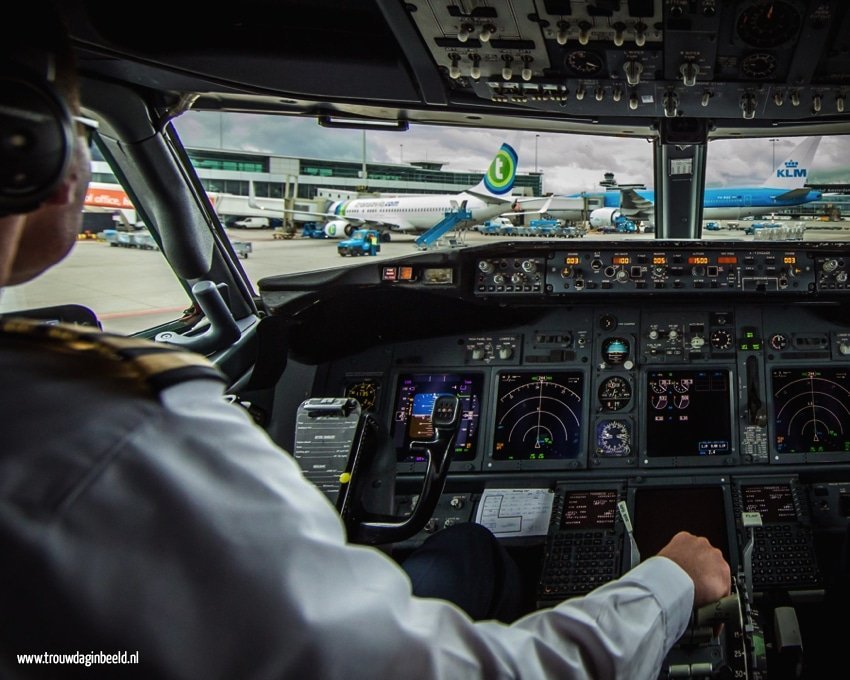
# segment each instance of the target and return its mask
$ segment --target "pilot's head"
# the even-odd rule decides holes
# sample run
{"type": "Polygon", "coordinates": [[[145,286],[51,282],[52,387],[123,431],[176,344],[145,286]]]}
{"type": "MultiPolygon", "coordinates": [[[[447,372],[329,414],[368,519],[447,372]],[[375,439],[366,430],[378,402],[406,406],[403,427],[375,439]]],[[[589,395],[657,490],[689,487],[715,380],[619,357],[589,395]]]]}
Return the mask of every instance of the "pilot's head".
{"type": "Polygon", "coordinates": [[[80,106],[75,64],[66,31],[51,3],[29,0],[0,24],[0,287],[22,283],[35,277],[65,257],[73,245],[80,230],[83,203],[90,175],[90,160],[86,126],[79,122],[80,106]]]}

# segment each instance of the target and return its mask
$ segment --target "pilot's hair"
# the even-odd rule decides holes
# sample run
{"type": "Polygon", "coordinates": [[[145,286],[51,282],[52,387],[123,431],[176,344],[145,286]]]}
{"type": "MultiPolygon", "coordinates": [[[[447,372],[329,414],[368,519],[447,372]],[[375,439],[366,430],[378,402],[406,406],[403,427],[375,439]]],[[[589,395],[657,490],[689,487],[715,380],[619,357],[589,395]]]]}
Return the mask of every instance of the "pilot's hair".
{"type": "Polygon", "coordinates": [[[64,100],[73,113],[79,113],[79,90],[77,78],[77,66],[67,27],[58,10],[58,4],[49,0],[25,0],[16,7],[15,12],[0,23],[0,73],[18,72],[23,71],[46,80],[64,100]]]}

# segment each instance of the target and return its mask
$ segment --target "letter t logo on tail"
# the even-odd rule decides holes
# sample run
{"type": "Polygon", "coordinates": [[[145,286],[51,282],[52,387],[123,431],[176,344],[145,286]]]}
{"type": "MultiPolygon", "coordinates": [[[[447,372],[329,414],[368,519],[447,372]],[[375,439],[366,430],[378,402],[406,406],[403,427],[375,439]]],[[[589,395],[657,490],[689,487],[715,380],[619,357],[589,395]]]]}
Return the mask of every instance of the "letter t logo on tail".
{"type": "Polygon", "coordinates": [[[516,173],[518,162],[517,154],[513,148],[507,144],[503,144],[492,161],[484,178],[483,182],[487,190],[493,194],[500,195],[507,193],[512,189],[516,173]]]}

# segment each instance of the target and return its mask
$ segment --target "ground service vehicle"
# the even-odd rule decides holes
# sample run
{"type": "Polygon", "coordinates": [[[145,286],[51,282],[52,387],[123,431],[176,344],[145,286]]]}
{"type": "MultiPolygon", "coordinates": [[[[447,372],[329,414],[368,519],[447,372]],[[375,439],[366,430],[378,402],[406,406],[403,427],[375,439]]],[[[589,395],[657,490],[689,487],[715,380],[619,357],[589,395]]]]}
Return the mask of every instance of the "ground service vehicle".
{"type": "Polygon", "coordinates": [[[491,235],[503,234],[508,234],[512,233],[514,226],[513,222],[508,218],[504,217],[497,217],[486,221],[486,222],[478,227],[478,229],[481,233],[491,235]]]}
{"type": "Polygon", "coordinates": [[[373,255],[380,251],[380,236],[378,231],[373,229],[358,229],[353,233],[351,237],[339,242],[337,248],[339,254],[343,256],[354,255],[373,255]]]}
{"type": "Polygon", "coordinates": [[[240,228],[249,229],[258,229],[267,228],[271,226],[270,218],[260,217],[247,217],[233,222],[233,225],[240,228]]]}
{"type": "MultiPolygon", "coordinates": [[[[233,11],[168,17],[138,6],[129,32],[124,17],[101,12],[99,2],[63,2],[82,70],[85,113],[101,121],[97,147],[123,180],[188,300],[188,311],[133,333],[153,339],[165,332],[210,356],[231,379],[230,391],[282,447],[307,458],[319,454],[298,423],[305,398],[356,399],[369,420],[369,445],[386,495],[368,499],[391,515],[404,518],[420,493],[427,462],[410,447],[418,395],[455,395],[463,412],[444,480],[432,488],[433,510],[402,531],[369,539],[400,556],[446,525],[478,518],[491,524],[524,569],[529,611],[578,594],[621,574],[639,557],[615,508],[625,501],[640,557],[652,555],[680,528],[707,535],[732,565],[736,603],[719,638],[695,625],[666,658],[661,677],[827,678],[847,664],[845,620],[850,594],[850,253],[842,224],[807,222],[803,240],[757,243],[741,230],[703,230],[701,193],[728,159],[740,158],[758,174],[802,136],[824,136],[815,164],[842,157],[850,127],[850,6],[836,0],[695,0],[430,2],[411,0],[241,2],[233,11]],[[418,253],[399,237],[376,258],[298,268],[306,247],[334,249],[321,239],[255,242],[251,261],[240,262],[198,180],[181,136],[190,132],[186,121],[207,121],[213,141],[250,127],[231,125],[229,116],[303,124],[301,137],[320,134],[316,121],[340,134],[355,130],[348,144],[359,161],[361,142],[387,159],[411,156],[417,131],[452,126],[462,132],[426,157],[449,156],[479,128],[510,141],[526,169],[568,158],[629,181],[654,184],[654,234],[590,234],[579,240],[470,235],[466,247],[418,253]],[[534,488],[553,503],[542,530],[522,536],[489,505],[534,488]],[[212,281],[237,337],[211,344],[198,340],[221,322],[192,291],[212,281]],[[623,159],[633,143],[645,156],[628,166],[623,159]],[[260,247],[277,249],[265,261],[260,247]]],[[[838,192],[850,175],[840,161],[818,178],[800,176],[800,186],[829,183],[838,192]]],[[[152,307],[181,309],[181,304],[150,298],[152,307]]],[[[110,255],[160,256],[104,247],[110,255]]],[[[546,184],[572,177],[547,171],[546,184]]],[[[317,161],[309,178],[331,171],[317,161]]],[[[86,257],[98,243],[77,246],[86,257]]]]}

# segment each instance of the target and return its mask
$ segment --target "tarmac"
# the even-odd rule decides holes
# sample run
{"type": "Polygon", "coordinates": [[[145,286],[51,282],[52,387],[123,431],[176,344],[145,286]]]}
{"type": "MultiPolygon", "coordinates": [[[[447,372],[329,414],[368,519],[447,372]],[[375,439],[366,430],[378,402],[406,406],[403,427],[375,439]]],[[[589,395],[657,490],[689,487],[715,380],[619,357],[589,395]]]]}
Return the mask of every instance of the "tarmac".
{"type": "MultiPolygon", "coordinates": [[[[5,289],[0,294],[0,313],[70,303],[82,304],[94,310],[108,331],[131,334],[178,318],[191,302],[159,251],[111,246],[103,241],[81,240],[68,257],[45,274],[29,283],[5,289]]],[[[262,278],[286,273],[320,270],[389,259],[418,252],[413,234],[393,234],[391,242],[381,244],[381,251],[377,256],[342,257],[337,252],[337,240],[296,237],[290,240],[274,238],[271,230],[228,229],[231,240],[251,244],[251,253],[239,261],[254,286],[262,278]]],[[[822,223],[808,223],[803,240],[850,240],[850,229],[822,223]]],[[[557,239],[553,241],[561,248],[589,241],[640,241],[652,239],[653,234],[605,234],[591,232],[581,239],[557,239]]],[[[461,238],[466,245],[478,245],[505,240],[538,242],[536,237],[509,237],[487,236],[474,231],[466,231],[461,238]]],[[[705,232],[706,239],[755,241],[755,236],[745,236],[743,230],[725,230],[705,232]]],[[[770,242],[758,233],[758,242],[770,242]]]]}

